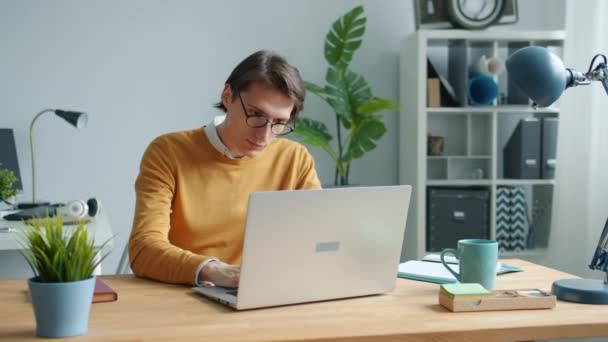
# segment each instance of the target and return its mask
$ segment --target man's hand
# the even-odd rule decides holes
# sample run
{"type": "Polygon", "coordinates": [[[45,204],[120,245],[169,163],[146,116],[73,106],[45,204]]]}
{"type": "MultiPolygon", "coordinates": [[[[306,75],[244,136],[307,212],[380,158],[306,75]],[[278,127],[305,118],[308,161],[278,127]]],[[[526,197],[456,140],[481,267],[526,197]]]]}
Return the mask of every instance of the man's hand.
{"type": "Polygon", "coordinates": [[[240,276],[240,265],[231,265],[218,260],[214,260],[206,264],[199,275],[200,280],[204,280],[212,282],[217,286],[225,287],[234,288],[238,287],[240,276]]]}

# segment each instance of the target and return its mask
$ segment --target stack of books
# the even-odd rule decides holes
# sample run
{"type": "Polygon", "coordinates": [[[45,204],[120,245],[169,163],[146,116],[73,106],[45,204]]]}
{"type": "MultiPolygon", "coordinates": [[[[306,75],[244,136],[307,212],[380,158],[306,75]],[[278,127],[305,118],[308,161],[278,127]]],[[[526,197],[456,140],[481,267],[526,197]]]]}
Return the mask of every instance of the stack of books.
{"type": "Polygon", "coordinates": [[[467,283],[459,283],[457,284],[445,284],[441,285],[439,293],[439,304],[453,312],[470,311],[516,310],[521,309],[545,309],[554,308],[556,304],[556,297],[544,291],[537,289],[499,290],[489,291],[479,284],[467,283]]]}

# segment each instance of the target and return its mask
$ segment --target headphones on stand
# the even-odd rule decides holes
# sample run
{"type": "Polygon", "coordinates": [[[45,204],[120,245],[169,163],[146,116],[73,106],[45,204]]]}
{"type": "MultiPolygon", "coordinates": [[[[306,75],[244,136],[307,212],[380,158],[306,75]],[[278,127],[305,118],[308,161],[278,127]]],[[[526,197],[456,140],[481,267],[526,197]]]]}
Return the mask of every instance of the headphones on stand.
{"type": "Polygon", "coordinates": [[[98,200],[94,198],[89,198],[86,202],[82,200],[76,200],[70,201],[61,206],[58,207],[57,210],[67,217],[80,218],[84,218],[88,217],[93,218],[99,213],[100,209],[100,204],[98,200]]]}

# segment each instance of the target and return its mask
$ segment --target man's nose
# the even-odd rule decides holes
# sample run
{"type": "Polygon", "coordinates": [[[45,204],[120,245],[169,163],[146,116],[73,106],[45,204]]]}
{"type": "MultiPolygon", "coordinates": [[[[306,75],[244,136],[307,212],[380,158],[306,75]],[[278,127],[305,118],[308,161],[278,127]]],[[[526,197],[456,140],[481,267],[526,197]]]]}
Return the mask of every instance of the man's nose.
{"type": "Polygon", "coordinates": [[[256,129],[256,133],[255,134],[257,138],[264,138],[264,141],[272,135],[271,128],[271,124],[269,121],[267,124],[263,126],[256,129]]]}

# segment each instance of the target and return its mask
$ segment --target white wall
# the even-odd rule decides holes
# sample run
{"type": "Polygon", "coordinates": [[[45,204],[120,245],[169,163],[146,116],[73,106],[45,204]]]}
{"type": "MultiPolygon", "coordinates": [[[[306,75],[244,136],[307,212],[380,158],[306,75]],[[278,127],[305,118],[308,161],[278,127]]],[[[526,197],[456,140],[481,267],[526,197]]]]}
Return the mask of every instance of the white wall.
{"type": "MultiPolygon", "coordinates": [[[[368,21],[363,46],[354,57],[352,68],[366,77],[376,95],[394,99],[398,98],[398,65],[400,40],[415,30],[412,2],[400,0],[338,0],[174,1],[146,0],[133,1],[57,1],[5,0],[0,3],[0,126],[15,129],[25,193],[21,200],[28,200],[31,189],[28,126],[35,113],[44,108],[62,108],[88,111],[90,115],[89,126],[79,132],[52,115],[41,118],[35,127],[38,195],[52,201],[96,197],[101,200],[109,214],[117,245],[106,263],[105,272],[113,273],[130,231],[134,206],[133,185],[143,150],[155,136],[166,132],[197,127],[207,123],[216,112],[211,107],[218,98],[224,81],[234,66],[244,57],[258,49],[273,49],[283,54],[299,68],[306,81],[323,82],[326,66],[322,51],[325,34],[335,19],[357,5],[363,4],[368,21]]],[[[388,131],[375,151],[353,165],[352,182],[369,185],[397,183],[397,113],[385,113],[388,131]]],[[[564,29],[564,0],[520,1],[520,20],[518,24],[496,29],[564,29]],[[544,15],[549,5],[555,15],[544,15]]],[[[308,96],[305,115],[325,121],[333,129],[333,115],[328,107],[314,96],[308,96]]],[[[312,150],[323,183],[331,183],[334,170],[328,158],[318,150],[312,150]]]]}
{"type": "MultiPolygon", "coordinates": [[[[588,86],[581,86],[567,90],[562,96],[561,101],[562,114],[560,118],[558,156],[558,166],[556,173],[555,213],[553,231],[550,242],[552,249],[545,264],[582,277],[605,278],[604,273],[587,269],[592,258],[606,220],[607,215],[605,197],[608,190],[608,181],[606,177],[608,145],[608,138],[605,133],[608,122],[605,109],[608,105],[608,98],[599,82],[594,82],[588,86]]],[[[601,0],[581,1],[567,0],[566,5],[568,16],[565,22],[567,33],[564,55],[564,65],[585,73],[593,56],[597,53],[607,53],[608,45],[603,34],[608,27],[604,19],[608,3],[601,0]]]]}

